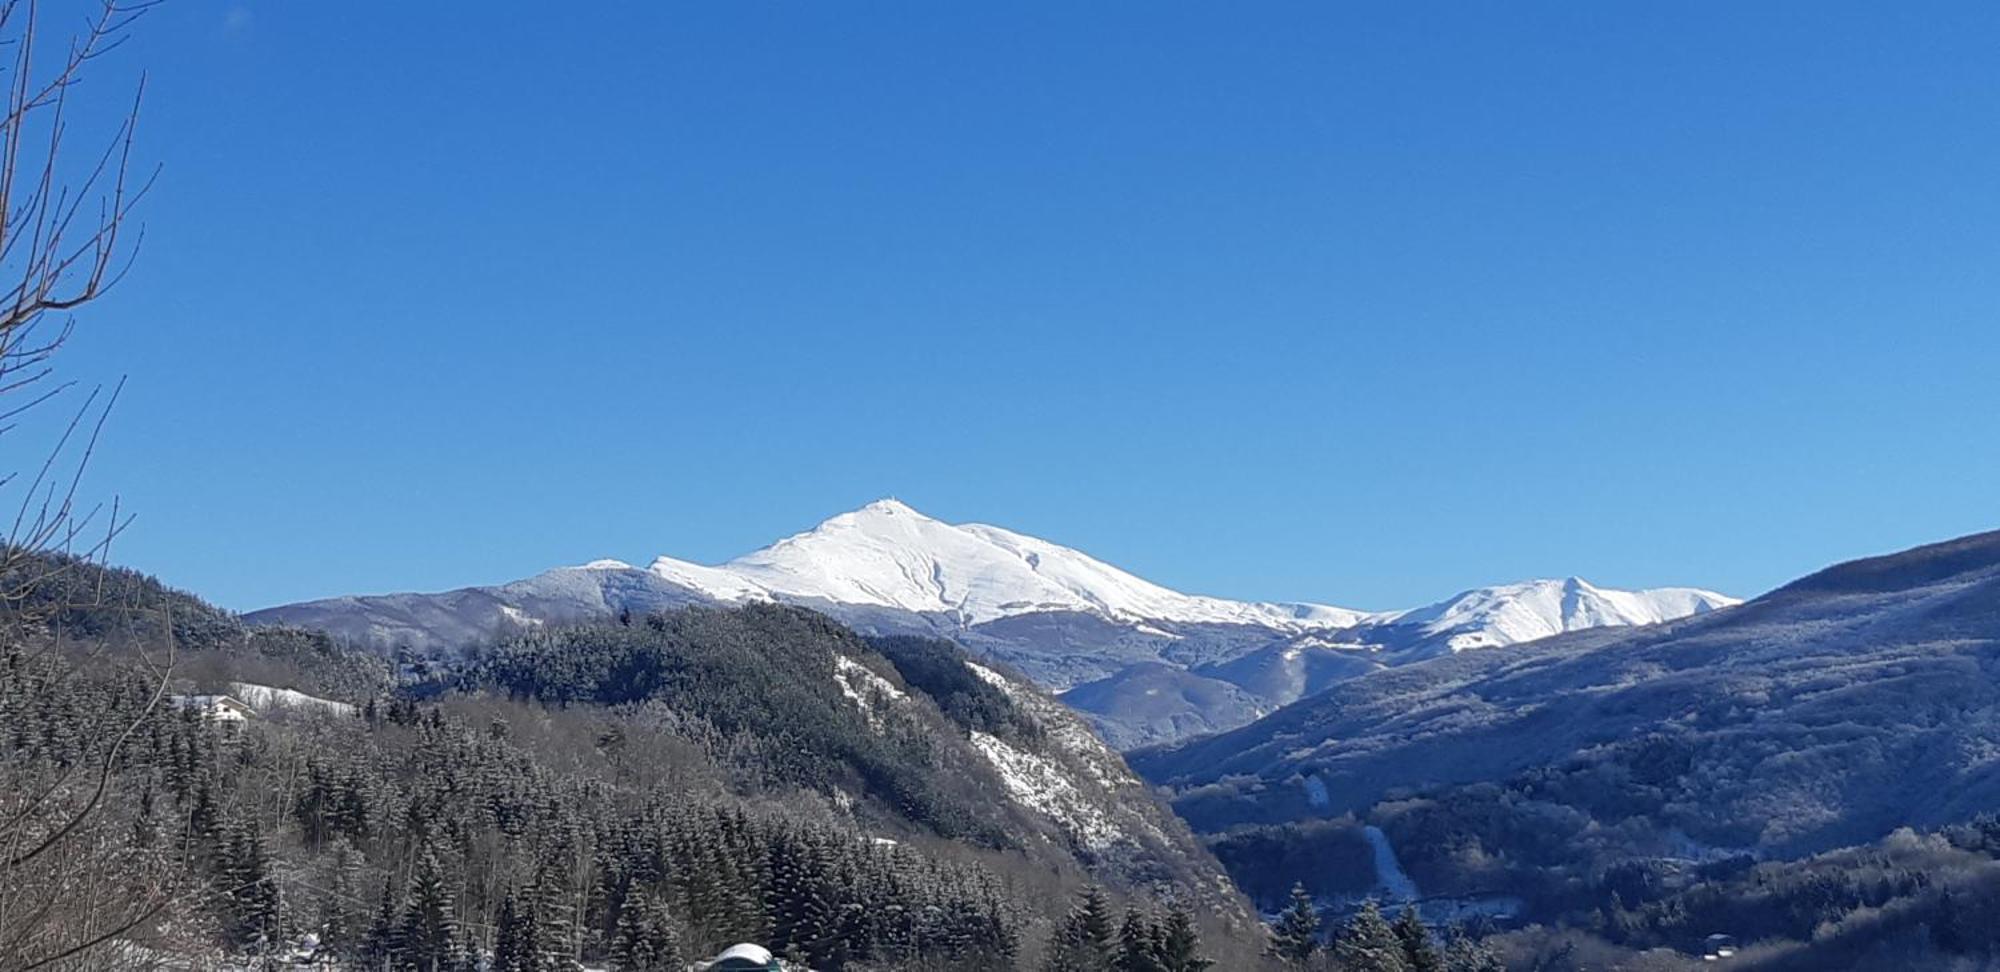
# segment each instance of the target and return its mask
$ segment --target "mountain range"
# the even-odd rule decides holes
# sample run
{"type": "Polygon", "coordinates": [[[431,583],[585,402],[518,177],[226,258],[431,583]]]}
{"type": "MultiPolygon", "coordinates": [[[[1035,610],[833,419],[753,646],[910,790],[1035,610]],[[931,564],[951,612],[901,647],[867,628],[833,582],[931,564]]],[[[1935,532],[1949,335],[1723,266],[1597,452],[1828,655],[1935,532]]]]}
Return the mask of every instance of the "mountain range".
{"type": "Polygon", "coordinates": [[[1076,550],[996,526],[944,523],[888,498],[713,567],[663,556],[643,568],[613,559],[554,569],[517,582],[442,592],[337,597],[255,611],[247,620],[302,625],[375,649],[444,653],[530,628],[690,606],[778,602],[814,608],[866,633],[943,636],[1026,676],[1085,714],[1111,744],[1126,748],[1236,728],[1284,705],[1369,671],[1472,649],[1504,646],[1586,628],[1653,624],[1730,606],[1736,599],[1694,587],[1627,591],[1599,588],[1579,578],[1528,581],[1466,591],[1430,605],[1404,611],[1370,612],[1318,603],[1242,601],[1181,593],[1145,580],[1076,550]]]}

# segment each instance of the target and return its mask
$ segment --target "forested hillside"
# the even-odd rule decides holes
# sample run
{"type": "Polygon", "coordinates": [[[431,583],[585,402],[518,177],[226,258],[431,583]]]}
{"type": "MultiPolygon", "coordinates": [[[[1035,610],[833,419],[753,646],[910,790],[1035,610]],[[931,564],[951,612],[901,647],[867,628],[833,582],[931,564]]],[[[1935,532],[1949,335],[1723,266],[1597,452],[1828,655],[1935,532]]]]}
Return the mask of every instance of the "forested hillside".
{"type": "Polygon", "coordinates": [[[1709,933],[1742,935],[1769,968],[1865,967],[1893,941],[1896,954],[1986,962],[2000,942],[1985,932],[1928,936],[1912,929],[1949,905],[1963,913],[1987,907],[1992,845],[1953,830],[2000,804],[1993,752],[2000,737],[2000,534],[1990,533],[1829,568],[1741,606],[1651,629],[1582,632],[1517,647],[1506,655],[1471,653],[1363,676],[1235,732],[1135,755],[1135,766],[1177,790],[1177,806],[1267,904],[1285,877],[1302,878],[1328,899],[1368,892],[1376,883],[1373,867],[1291,869],[1297,862],[1368,861],[1364,827],[1376,827],[1427,899],[1506,910],[1519,921],[1599,934],[1629,959],[1629,947],[1696,951],[1709,933]],[[1904,826],[1933,832],[1895,845],[1881,843],[1904,826]]]}
{"type": "Polygon", "coordinates": [[[695,611],[527,635],[489,647],[460,672],[405,669],[395,690],[387,666],[295,629],[258,629],[133,574],[62,562],[32,599],[34,626],[5,645],[0,687],[6,793],[8,866],[0,888],[0,954],[50,957],[100,938],[157,956],[279,955],[316,943],[322,960],[452,968],[486,954],[503,969],[557,968],[577,960],[664,969],[740,940],[759,941],[818,968],[1037,968],[1073,895],[1095,883],[1139,909],[1141,927],[1207,933],[1195,950],[1256,964],[1261,935],[1212,859],[1073,718],[997,672],[968,665],[952,645],[908,639],[871,644],[812,612],[780,607],[695,611]],[[233,682],[296,688],[355,708],[266,708],[241,721],[220,719],[202,692],[233,682]]]}

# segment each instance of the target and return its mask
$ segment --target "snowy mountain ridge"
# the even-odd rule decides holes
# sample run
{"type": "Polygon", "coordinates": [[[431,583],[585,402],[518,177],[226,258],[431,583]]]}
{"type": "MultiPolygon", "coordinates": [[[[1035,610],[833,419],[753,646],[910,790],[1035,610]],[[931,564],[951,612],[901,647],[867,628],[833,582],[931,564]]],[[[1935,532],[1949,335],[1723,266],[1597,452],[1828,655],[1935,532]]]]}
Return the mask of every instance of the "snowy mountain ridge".
{"type": "Polygon", "coordinates": [[[1195,624],[1242,624],[1289,630],[1348,627],[1373,617],[1365,612],[1319,604],[1243,602],[1181,593],[1149,582],[1072,549],[983,523],[955,525],[933,519],[898,501],[887,498],[830,518],[813,529],[717,566],[705,566],[662,556],[648,568],[653,574],[726,603],[759,600],[821,601],[849,605],[869,605],[923,614],[942,614],[967,627],[1031,612],[1068,611],[1095,614],[1113,621],[1165,621],[1195,624]]]}
{"type": "Polygon", "coordinates": [[[1736,599],[1692,587],[1626,591],[1598,587],[1576,577],[1472,589],[1430,605],[1396,612],[1368,612],[1316,603],[1254,602],[1187,594],[1153,583],[1071,548],[991,525],[944,523],[890,498],[829,518],[814,528],[715,566],[661,556],[643,569],[615,559],[557,568],[511,583],[436,593],[338,597],[257,611],[248,618],[311,627],[380,650],[451,651],[540,627],[697,606],[781,602],[814,608],[865,634],[946,637],[1023,675],[1087,715],[1109,742],[1122,748],[1235,728],[1275,708],[1375,670],[1471,649],[1509,645],[1585,628],[1662,622],[1733,605],[1736,599]]]}
{"type": "Polygon", "coordinates": [[[1670,587],[1630,591],[1601,588],[1575,576],[1562,579],[1541,579],[1477,588],[1425,607],[1376,616],[1369,620],[1375,624],[1416,630],[1429,638],[1441,639],[1443,647],[1450,651],[1515,644],[1587,628],[1655,624],[1739,603],[1738,599],[1698,588],[1670,587]]]}

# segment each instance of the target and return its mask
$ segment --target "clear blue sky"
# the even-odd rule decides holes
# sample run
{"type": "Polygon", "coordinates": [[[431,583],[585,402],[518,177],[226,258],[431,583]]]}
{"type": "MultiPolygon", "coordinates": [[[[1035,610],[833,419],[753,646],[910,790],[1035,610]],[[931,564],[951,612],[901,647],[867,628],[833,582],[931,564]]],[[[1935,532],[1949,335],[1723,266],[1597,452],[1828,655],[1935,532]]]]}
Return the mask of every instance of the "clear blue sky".
{"type": "Polygon", "coordinates": [[[542,4],[219,3],[173,0],[98,77],[107,96],[132,66],[152,71],[142,151],[164,164],[139,265],[117,294],[84,315],[64,366],[83,380],[131,379],[89,483],[139,515],[117,558],[240,610],[311,596],[495,582],[598,557],[723,559],[888,493],[943,519],[989,521],[1069,544],[1171,586],[1205,593],[1397,608],[1486,582],[1574,573],[1619,586],[1689,583],[1748,595],[1834,560],[2000,525],[2000,8],[1988,3],[1387,4],[633,4],[581,13],[542,4]]]}

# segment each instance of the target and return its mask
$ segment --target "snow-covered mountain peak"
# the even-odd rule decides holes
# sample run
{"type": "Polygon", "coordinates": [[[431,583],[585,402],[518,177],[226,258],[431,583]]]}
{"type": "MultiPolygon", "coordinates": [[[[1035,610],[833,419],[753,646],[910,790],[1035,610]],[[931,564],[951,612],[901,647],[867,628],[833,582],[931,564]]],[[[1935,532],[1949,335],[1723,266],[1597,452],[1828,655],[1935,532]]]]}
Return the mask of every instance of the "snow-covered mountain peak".
{"type": "Polygon", "coordinates": [[[968,626],[1026,613],[1062,611],[1092,614],[1120,621],[1238,624],[1299,628],[1347,626],[1366,617],[1359,612],[1315,604],[1260,604],[1188,595],[1151,583],[1075,550],[1001,528],[980,524],[952,525],[930,517],[895,499],[884,499],[828,519],[812,529],[712,568],[664,557],[651,566],[652,573],[726,601],[778,599],[869,605],[946,617],[968,626]]]}
{"type": "Polygon", "coordinates": [[[1631,591],[1599,588],[1579,576],[1558,579],[1540,579],[1473,589],[1440,602],[1391,616],[1387,624],[1416,627],[1429,637],[1444,637],[1451,650],[1512,644],[1585,628],[1659,623],[1736,604],[1738,599],[1698,588],[1661,588],[1631,591]]]}

